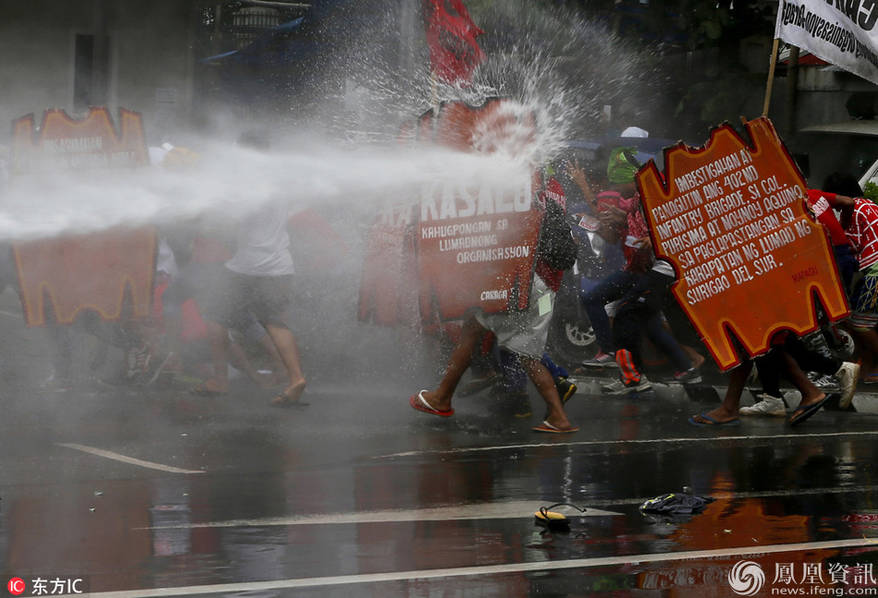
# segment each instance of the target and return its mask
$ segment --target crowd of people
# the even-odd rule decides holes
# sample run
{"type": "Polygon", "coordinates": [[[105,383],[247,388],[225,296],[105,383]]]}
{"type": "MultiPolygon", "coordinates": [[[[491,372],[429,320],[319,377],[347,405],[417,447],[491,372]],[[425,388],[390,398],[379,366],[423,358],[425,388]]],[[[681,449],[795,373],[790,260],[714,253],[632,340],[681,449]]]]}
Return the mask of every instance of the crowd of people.
{"type": "MultiPolygon", "coordinates": [[[[661,354],[673,369],[663,377],[666,384],[699,385],[703,380],[704,350],[698,335],[670,291],[676,275],[672,265],[654,255],[634,177],[644,161],[634,145],[624,145],[611,149],[603,173],[588,172],[575,161],[567,162],[568,196],[561,201],[570,217],[572,235],[580,245],[577,268],[590,270],[578,293],[596,337],[597,353],[580,365],[581,371],[614,371],[619,375],[601,386],[605,394],[624,395],[649,392],[653,386],[645,371],[652,366],[643,354],[646,347],[661,354]]],[[[780,380],[785,377],[802,396],[789,418],[790,425],[800,424],[822,408],[848,410],[859,382],[875,381],[878,338],[878,206],[865,198],[854,176],[837,173],[808,193],[808,208],[823,226],[833,247],[838,270],[849,297],[852,315],[842,323],[832,323],[820,314],[820,329],[801,338],[787,331],[774,335],[769,352],[745,361],[727,375],[727,393],[718,407],[689,417],[689,423],[702,427],[738,425],[742,416],[786,417],[788,408],[780,380]],[[743,390],[756,384],[751,371],[755,364],[762,392],[754,392],[754,405],[740,406],[743,390]]],[[[499,348],[495,359],[497,375],[490,376],[508,388],[522,385],[509,383],[522,368],[529,375],[547,406],[544,420],[534,431],[570,434],[578,429],[567,417],[563,406],[576,390],[574,382],[543,353],[546,342],[546,315],[531,311],[489,318],[471,317],[436,390],[423,390],[409,398],[412,408],[445,418],[453,414],[452,395],[474,353],[478,354],[486,331],[499,348]]],[[[532,292],[538,295],[558,291],[539,256],[532,292]]],[[[462,392],[486,378],[480,370],[462,392]]],[[[517,413],[528,413],[517,399],[511,408],[517,413]]],[[[632,127],[631,134],[638,137],[646,132],[632,127]]],[[[547,189],[554,179],[545,178],[547,189]]]]}
{"type": "MultiPolygon", "coordinates": [[[[120,319],[105,321],[95,309],[80,310],[72,324],[59,323],[50,303],[45,310],[50,352],[51,370],[40,386],[55,392],[66,392],[83,381],[76,359],[89,344],[95,347],[87,363],[89,381],[105,385],[143,387],[174,381],[198,395],[215,396],[228,393],[230,372],[248,377],[253,383],[273,393],[272,404],[282,406],[298,405],[306,386],[298,345],[289,325],[292,279],[295,272],[288,228],[290,207],[281,199],[262,203],[237,222],[220,214],[202,215],[191,221],[161,224],[157,229],[155,267],[149,316],[135,316],[131,296],[124,297],[120,319]],[[118,362],[108,359],[111,347],[122,356],[118,362]],[[81,340],[90,336],[97,341],[83,345],[81,340]]],[[[167,144],[149,149],[151,168],[187,171],[195,168],[201,157],[188,149],[167,144]]],[[[246,151],[269,152],[269,133],[260,130],[242,134],[237,144],[246,151]]],[[[3,248],[0,266],[3,286],[17,285],[13,247],[7,243],[3,248]]]]}
{"type": "MultiPolygon", "coordinates": [[[[535,197],[544,217],[527,310],[496,314],[475,313],[465,321],[437,388],[415,392],[409,400],[412,409],[442,417],[453,416],[452,398],[493,386],[506,398],[509,412],[520,418],[532,416],[526,385],[530,378],[545,404],[545,415],[533,431],[561,434],[578,431],[564,408],[578,390],[570,373],[613,372],[601,389],[610,396],[649,393],[657,377],[667,384],[697,385],[703,382],[706,353],[693,326],[670,291],[677,275],[669,262],[655,257],[634,178],[646,157],[623,140],[608,151],[601,168],[588,170],[572,159],[543,168],[535,197]],[[567,269],[579,272],[576,290],[596,339],[596,353],[580,364],[557,364],[547,349],[547,337],[553,314],[551,307],[567,269]],[[664,357],[661,371],[646,355],[652,351],[664,357]],[[464,373],[472,366],[472,380],[458,388],[464,373]]],[[[264,203],[242,220],[230,224],[204,217],[177,230],[163,229],[160,234],[152,313],[148,318],[123,317],[120,322],[106,322],[86,311],[72,327],[48,323],[55,350],[49,386],[62,391],[71,385],[73,334],[78,328],[101,340],[90,367],[97,369],[104,361],[108,347],[119,347],[125,356],[119,378],[126,384],[151,385],[166,376],[195,372],[191,392],[210,396],[228,393],[230,364],[261,387],[276,389],[272,403],[279,406],[299,405],[307,384],[288,314],[295,268],[290,250],[289,207],[281,201],[264,203]]],[[[852,311],[847,321],[833,323],[822,317],[819,331],[800,337],[785,331],[774,336],[768,353],[746,360],[728,374],[726,395],[718,407],[689,417],[689,423],[700,426],[738,425],[741,416],[788,416],[788,409],[780,381],[785,377],[802,395],[788,419],[795,426],[823,408],[850,409],[858,383],[878,382],[878,206],[865,198],[854,176],[836,173],[808,192],[808,207],[826,231],[852,311]],[[754,365],[761,388],[753,405],[740,406],[744,389],[753,385],[754,365]]],[[[164,147],[150,150],[154,162],[166,168],[184,168],[198,157],[182,148],[164,147]]],[[[255,151],[269,151],[267,134],[243,134],[238,143],[255,151]]],[[[3,281],[15,278],[11,266],[3,281]]],[[[632,127],[634,137],[646,133],[632,127]]]]}

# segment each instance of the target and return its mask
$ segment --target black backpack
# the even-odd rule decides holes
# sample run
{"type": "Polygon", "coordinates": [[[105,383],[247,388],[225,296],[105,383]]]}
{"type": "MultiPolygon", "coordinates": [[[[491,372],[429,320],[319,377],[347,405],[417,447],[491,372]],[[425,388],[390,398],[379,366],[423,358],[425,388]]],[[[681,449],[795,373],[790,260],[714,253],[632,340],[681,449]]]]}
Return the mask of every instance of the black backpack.
{"type": "Polygon", "coordinates": [[[566,270],[572,268],[576,261],[579,248],[573,238],[568,218],[562,208],[552,200],[546,200],[546,207],[541,226],[541,230],[536,252],[538,259],[542,259],[547,265],[556,270],[566,270]]]}

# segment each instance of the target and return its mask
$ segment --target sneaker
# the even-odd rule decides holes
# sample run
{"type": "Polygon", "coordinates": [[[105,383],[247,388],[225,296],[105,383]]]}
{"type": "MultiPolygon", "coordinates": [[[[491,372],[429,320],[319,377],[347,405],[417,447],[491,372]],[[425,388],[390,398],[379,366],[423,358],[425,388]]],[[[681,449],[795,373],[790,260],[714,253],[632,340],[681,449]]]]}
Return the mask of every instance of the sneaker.
{"type": "Polygon", "coordinates": [[[841,393],[839,400],[839,406],[843,409],[849,409],[853,396],[857,386],[860,369],[860,364],[852,362],[843,362],[840,368],[835,374],[841,393]]]}
{"type": "Polygon", "coordinates": [[[813,372],[809,372],[807,375],[810,381],[818,388],[826,393],[841,391],[841,387],[839,383],[833,376],[823,375],[813,372]]]}
{"type": "Polygon", "coordinates": [[[555,380],[555,385],[562,403],[564,404],[577,392],[577,386],[566,377],[560,377],[555,380]]]}
{"type": "Polygon", "coordinates": [[[603,384],[600,387],[608,394],[619,395],[645,391],[651,389],[652,385],[645,376],[641,376],[641,378],[638,382],[624,383],[621,379],[617,379],[609,383],[603,384]]]}
{"type": "Polygon", "coordinates": [[[593,357],[582,362],[582,366],[590,368],[607,368],[618,367],[613,353],[607,353],[600,351],[593,357]]]}
{"type": "Polygon", "coordinates": [[[693,367],[685,371],[675,373],[673,377],[674,382],[682,384],[696,384],[702,382],[702,377],[697,369],[693,367]]]}
{"type": "Polygon", "coordinates": [[[752,415],[775,416],[783,417],[786,416],[786,409],[785,404],[782,398],[776,397],[762,393],[756,396],[762,399],[751,406],[747,406],[739,408],[739,414],[748,416],[752,415]]]}

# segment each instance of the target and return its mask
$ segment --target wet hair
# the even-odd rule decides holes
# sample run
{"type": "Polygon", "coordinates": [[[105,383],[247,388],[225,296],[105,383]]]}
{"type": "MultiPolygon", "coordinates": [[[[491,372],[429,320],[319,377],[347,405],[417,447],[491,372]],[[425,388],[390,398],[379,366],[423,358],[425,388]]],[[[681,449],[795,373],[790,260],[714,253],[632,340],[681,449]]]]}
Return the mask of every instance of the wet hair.
{"type": "Polygon", "coordinates": [[[863,197],[863,192],[856,177],[849,173],[835,172],[825,177],[821,190],[824,191],[850,197],[863,197]]]}

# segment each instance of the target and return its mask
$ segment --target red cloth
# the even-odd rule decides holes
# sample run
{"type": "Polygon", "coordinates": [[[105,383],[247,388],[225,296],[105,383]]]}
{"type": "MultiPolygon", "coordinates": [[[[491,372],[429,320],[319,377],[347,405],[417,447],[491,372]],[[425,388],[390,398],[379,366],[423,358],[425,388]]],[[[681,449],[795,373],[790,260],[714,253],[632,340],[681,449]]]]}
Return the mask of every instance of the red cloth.
{"type": "MultiPolygon", "coordinates": [[[[543,188],[538,195],[538,200],[542,208],[545,209],[547,200],[552,200],[566,212],[566,195],[562,186],[554,177],[550,177],[543,188]]],[[[535,272],[546,284],[550,289],[557,293],[560,289],[562,282],[564,272],[551,267],[541,259],[538,259],[535,268],[535,272]]]]}
{"type": "Polygon", "coordinates": [[[640,272],[648,270],[652,265],[654,254],[643,248],[630,245],[635,241],[648,236],[649,230],[642,212],[638,195],[624,200],[622,207],[628,212],[626,226],[623,232],[623,250],[626,260],[625,270],[640,272]]]}
{"type": "Polygon", "coordinates": [[[181,332],[180,337],[185,342],[191,342],[208,338],[207,327],[201,316],[197,303],[192,299],[188,299],[181,304],[181,332]]]}
{"type": "Polygon", "coordinates": [[[851,222],[845,232],[857,255],[861,271],[878,262],[878,205],[866,199],[856,198],[851,222]]]}
{"type": "Polygon", "coordinates": [[[484,60],[484,54],[476,41],[476,37],[484,32],[472,20],[462,0],[426,0],[425,12],[428,16],[427,21],[426,37],[433,72],[442,81],[452,84],[466,83],[470,81],[474,70],[484,60]]]}
{"type": "Polygon", "coordinates": [[[598,213],[606,211],[611,207],[621,208],[621,205],[626,201],[619,192],[611,190],[606,190],[597,194],[595,198],[598,213]]]}
{"type": "Polygon", "coordinates": [[[831,241],[834,246],[845,245],[850,245],[848,239],[828,200],[834,199],[835,194],[815,189],[808,189],[807,194],[807,201],[818,221],[825,226],[828,231],[831,241]]]}
{"type": "Polygon", "coordinates": [[[566,195],[562,185],[558,181],[555,177],[550,177],[544,189],[540,192],[539,197],[540,203],[544,206],[547,199],[551,199],[558,205],[566,210],[566,195]]]}

